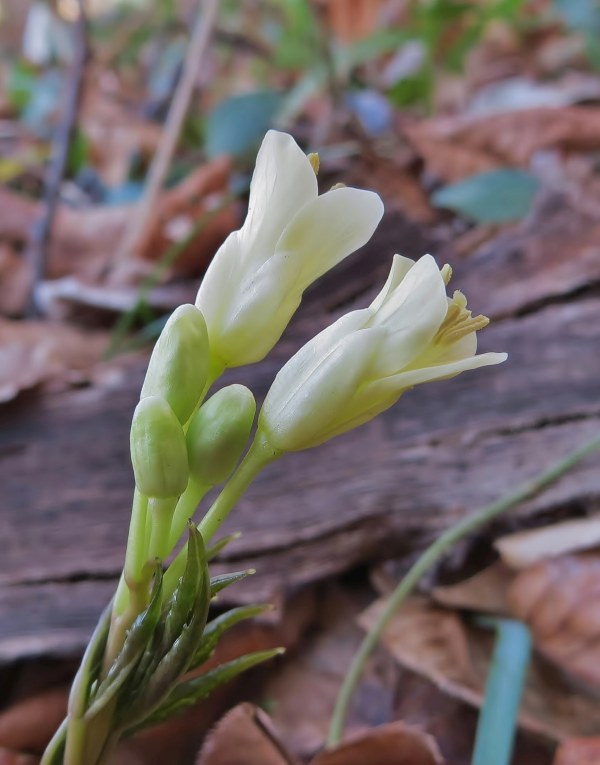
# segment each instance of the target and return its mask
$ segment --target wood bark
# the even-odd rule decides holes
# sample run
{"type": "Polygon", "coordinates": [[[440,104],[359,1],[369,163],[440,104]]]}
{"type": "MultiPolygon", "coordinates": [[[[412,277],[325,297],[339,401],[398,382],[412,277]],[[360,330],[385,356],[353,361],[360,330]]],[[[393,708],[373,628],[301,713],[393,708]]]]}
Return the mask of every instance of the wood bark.
{"type": "MultiPolygon", "coordinates": [[[[495,320],[481,335],[481,350],[509,351],[508,363],[409,391],[392,410],[362,428],[309,452],[288,455],[265,471],[227,522],[227,530],[241,530],[243,536],[229,548],[221,565],[228,570],[254,566],[259,573],[226,594],[242,602],[269,599],[280,603],[291,591],[358,565],[388,557],[409,558],[452,522],[509,491],[599,433],[600,421],[598,330],[600,323],[600,251],[585,221],[560,225],[554,216],[545,216],[534,233],[526,224],[501,237],[472,258],[456,263],[455,287],[464,289],[477,312],[489,310],[495,320]]],[[[2,489],[0,583],[0,662],[41,654],[68,655],[80,651],[113,587],[122,564],[133,482],[128,453],[128,430],[147,359],[139,356],[106,371],[92,388],[28,395],[0,409],[0,485],[2,489]]],[[[374,242],[312,290],[280,345],[263,364],[228,373],[223,382],[238,381],[249,385],[260,399],[280,365],[300,344],[342,312],[366,303],[387,271],[392,250],[416,257],[431,245],[420,230],[397,218],[387,219],[374,242]]],[[[599,457],[589,459],[547,490],[498,523],[504,529],[595,510],[600,503],[599,457]]]]}

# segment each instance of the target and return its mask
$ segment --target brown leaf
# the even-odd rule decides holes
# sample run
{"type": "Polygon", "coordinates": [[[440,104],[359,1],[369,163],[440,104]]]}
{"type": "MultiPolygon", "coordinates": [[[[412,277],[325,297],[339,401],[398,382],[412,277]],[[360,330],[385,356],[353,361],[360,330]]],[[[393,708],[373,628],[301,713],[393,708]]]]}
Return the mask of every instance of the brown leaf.
{"type": "Polygon", "coordinates": [[[313,760],[311,765],[442,765],[443,760],[436,743],[433,738],[417,728],[397,721],[374,729],[343,742],[334,749],[322,753],[313,760]]]}
{"type": "Polygon", "coordinates": [[[369,36],[378,28],[381,12],[387,0],[324,0],[328,24],[334,35],[346,43],[355,42],[369,36]]]}
{"type": "Polygon", "coordinates": [[[600,737],[595,737],[591,738],[575,738],[569,739],[562,744],[557,750],[553,765],[600,765],[600,737]]]}
{"type": "Polygon", "coordinates": [[[101,332],[89,333],[63,324],[36,321],[18,322],[0,318],[0,403],[13,398],[21,391],[45,382],[74,377],[78,379],[100,358],[107,345],[107,336],[101,332]]]}
{"type": "MultiPolygon", "coordinates": [[[[361,641],[361,633],[354,620],[363,606],[362,600],[338,586],[329,585],[321,589],[318,607],[318,624],[314,625],[314,634],[306,638],[295,655],[275,668],[262,690],[262,696],[273,703],[271,717],[291,753],[304,761],[316,754],[325,744],[331,713],[344,676],[361,641]]],[[[347,720],[347,729],[352,733],[393,719],[392,710],[397,674],[388,657],[378,654],[369,662],[353,700],[347,720]]]]}
{"type": "Polygon", "coordinates": [[[293,765],[293,761],[278,741],[266,714],[251,704],[241,704],[229,712],[218,724],[205,743],[197,760],[197,765],[293,765]]]}
{"type": "Polygon", "coordinates": [[[67,706],[68,688],[61,687],[52,689],[33,696],[13,705],[0,713],[0,746],[11,750],[37,752],[41,754],[51,737],[62,721],[66,713],[67,706]]]}
{"type": "Polygon", "coordinates": [[[539,563],[518,575],[508,592],[508,600],[515,614],[529,625],[538,649],[544,656],[556,663],[568,673],[589,686],[600,689],[600,556],[582,555],[559,558],[539,563]]]}
{"type": "Polygon", "coordinates": [[[505,536],[495,541],[494,545],[505,564],[514,569],[522,569],[527,568],[544,559],[557,557],[582,550],[586,550],[600,545],[600,515],[589,518],[562,522],[531,530],[523,531],[505,536]]]}
{"type": "MultiPolygon", "coordinates": [[[[197,220],[210,213],[218,204],[222,195],[226,190],[231,170],[231,162],[228,157],[222,156],[199,168],[171,190],[164,192],[162,200],[157,205],[156,215],[143,240],[138,245],[135,255],[141,259],[153,262],[157,261],[157,253],[161,254],[173,244],[186,236],[197,220]]],[[[173,270],[176,274],[185,275],[198,274],[229,232],[236,226],[236,218],[233,206],[229,205],[216,213],[197,238],[186,247],[173,265],[173,270]]]]}
{"type": "MultiPolygon", "coordinates": [[[[58,209],[51,239],[46,277],[57,278],[73,275],[94,279],[110,264],[134,209],[134,205],[100,206],[78,209],[62,205],[58,209]]],[[[173,243],[187,236],[196,221],[206,215],[218,205],[227,185],[230,165],[226,158],[219,158],[197,169],[178,185],[162,194],[157,203],[158,216],[137,252],[138,269],[128,264],[127,274],[147,273],[173,243]]],[[[169,270],[173,274],[186,276],[199,274],[222,241],[237,224],[234,205],[227,205],[208,220],[201,232],[186,248],[169,270]]],[[[0,238],[24,246],[27,241],[31,224],[39,216],[40,207],[38,203],[0,187],[0,202],[3,212],[0,222],[0,238]]]]}
{"type": "Polygon", "coordinates": [[[403,126],[403,131],[415,149],[423,158],[430,172],[445,182],[454,182],[474,174],[506,165],[526,165],[535,152],[545,149],[580,151],[593,151],[600,148],[600,108],[573,107],[524,109],[484,117],[461,117],[437,118],[403,126]]]}
{"type": "Polygon", "coordinates": [[[432,596],[435,601],[449,608],[464,609],[501,615],[505,615],[510,612],[506,601],[507,590],[515,575],[504,565],[500,562],[496,562],[473,576],[454,585],[448,586],[438,586],[433,589],[432,596]]]}
{"type": "MultiPolygon", "coordinates": [[[[430,605],[416,597],[404,605],[398,612],[382,636],[382,643],[402,666],[427,678],[448,695],[476,706],[480,706],[491,657],[493,641],[493,633],[463,624],[456,615],[430,605]]],[[[550,671],[545,661],[533,660],[530,666],[527,686],[524,694],[520,723],[524,729],[552,740],[561,740],[571,736],[592,734],[600,727],[600,710],[597,703],[577,693],[555,672],[550,671]]],[[[360,624],[366,629],[372,625],[385,605],[385,600],[379,600],[361,615],[360,624]]]]}

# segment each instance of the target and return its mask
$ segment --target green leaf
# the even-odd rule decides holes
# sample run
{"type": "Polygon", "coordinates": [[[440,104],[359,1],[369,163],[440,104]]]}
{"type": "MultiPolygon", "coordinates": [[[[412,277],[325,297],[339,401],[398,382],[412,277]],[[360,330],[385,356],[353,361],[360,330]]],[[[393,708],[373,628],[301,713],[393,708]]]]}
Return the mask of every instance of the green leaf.
{"type": "Polygon", "coordinates": [[[271,125],[282,102],[282,94],[276,90],[262,90],[229,98],[217,105],[207,119],[205,129],[205,150],[210,158],[224,153],[243,158],[251,154],[271,125]]]}
{"type": "Polygon", "coordinates": [[[252,618],[261,614],[270,609],[271,605],[259,605],[255,606],[244,606],[232,609],[217,617],[207,624],[202,640],[192,660],[189,668],[193,669],[201,665],[210,658],[224,632],[242,621],[252,618]]]}
{"type": "Polygon", "coordinates": [[[190,522],[189,529],[190,536],[186,569],[172,598],[166,617],[168,624],[147,651],[136,673],[134,684],[126,696],[121,699],[117,713],[120,726],[129,726],[143,720],[161,703],[188,669],[201,640],[206,623],[210,602],[210,581],[203,540],[194,525],[190,522]]]}
{"type": "Polygon", "coordinates": [[[210,561],[217,557],[222,550],[228,545],[232,542],[240,538],[240,532],[235,532],[233,533],[221,538],[216,542],[208,549],[206,553],[206,557],[207,561],[210,561]]]}
{"type": "Polygon", "coordinates": [[[85,714],[85,718],[89,720],[99,712],[117,693],[121,689],[136,667],[139,659],[151,638],[160,619],[162,587],[162,565],[157,562],[153,587],[150,602],[146,610],[138,615],[127,635],[121,651],[110,668],[105,679],[101,682],[90,705],[85,714]]]}
{"type": "Polygon", "coordinates": [[[161,706],[152,714],[141,722],[127,729],[124,735],[131,735],[141,729],[158,724],[171,717],[182,712],[208,696],[217,688],[247,670],[274,657],[283,653],[283,649],[277,648],[271,650],[256,652],[239,658],[224,664],[199,677],[183,682],[175,688],[161,706]]]}
{"type": "MultiPolygon", "coordinates": [[[[202,595],[201,590],[203,585],[203,581],[209,578],[206,552],[201,534],[191,521],[188,525],[189,536],[186,568],[163,614],[164,630],[161,643],[162,653],[170,647],[180,633],[184,625],[190,620],[190,616],[202,595]]],[[[206,598],[206,610],[208,613],[209,598],[206,598]]]]}
{"type": "Polygon", "coordinates": [[[437,207],[449,209],[473,221],[480,223],[497,223],[518,220],[527,215],[539,186],[537,179],[529,173],[517,169],[505,168],[479,174],[454,184],[449,185],[438,190],[431,197],[432,204],[437,207]]]}
{"type": "Polygon", "coordinates": [[[229,573],[212,577],[210,581],[210,590],[211,598],[213,597],[222,590],[229,586],[238,582],[255,573],[255,569],[247,569],[247,570],[229,573]]]}

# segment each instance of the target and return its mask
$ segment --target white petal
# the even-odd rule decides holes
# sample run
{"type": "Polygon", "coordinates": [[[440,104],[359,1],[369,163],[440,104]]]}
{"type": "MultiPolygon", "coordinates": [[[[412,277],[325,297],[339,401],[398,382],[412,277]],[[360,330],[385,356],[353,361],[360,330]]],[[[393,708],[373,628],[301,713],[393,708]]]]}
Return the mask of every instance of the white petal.
{"type": "Polygon", "coordinates": [[[283,230],[301,207],[311,200],[317,197],[318,190],[316,176],[309,160],[290,135],[270,129],[266,134],[257,156],[255,170],[251,181],[248,214],[240,233],[240,242],[244,251],[244,258],[250,259],[255,263],[260,263],[273,254],[276,244],[283,230]]]}
{"type": "Polygon", "coordinates": [[[209,328],[209,335],[211,326],[214,334],[216,330],[223,322],[231,310],[231,305],[237,301],[237,288],[243,277],[242,267],[240,260],[239,231],[233,231],[218,250],[211,262],[203,278],[198,291],[195,304],[202,312],[209,328]]]}
{"type": "Polygon", "coordinates": [[[259,423],[268,435],[274,446],[286,450],[297,450],[311,447],[323,442],[327,438],[322,434],[333,426],[339,433],[345,431],[344,423],[352,417],[351,402],[353,396],[363,381],[371,359],[376,352],[383,337],[383,331],[371,329],[362,329],[344,336],[325,356],[321,355],[316,365],[311,362],[310,374],[300,370],[295,356],[288,364],[299,374],[291,391],[288,385],[288,375],[284,374],[285,367],[277,376],[265,400],[259,423]]]}
{"type": "Polygon", "coordinates": [[[268,394],[272,401],[278,400],[277,407],[284,407],[291,398],[296,395],[299,389],[314,372],[321,362],[331,354],[346,337],[362,329],[370,315],[367,309],[347,313],[325,329],[300,348],[296,353],[282,368],[277,375],[268,394]]]}
{"type": "Polygon", "coordinates": [[[382,396],[384,390],[390,391],[395,390],[400,392],[405,389],[421,383],[449,378],[457,375],[464,371],[501,363],[507,359],[507,353],[487,353],[476,356],[462,359],[448,363],[408,371],[379,380],[373,385],[382,396]]]}
{"type": "Polygon", "coordinates": [[[380,310],[382,305],[387,301],[394,290],[395,290],[411,268],[415,265],[415,261],[395,253],[393,257],[392,266],[384,287],[370,305],[370,308],[374,311],[380,310]]]}
{"type": "Polygon", "coordinates": [[[383,205],[378,195],[373,192],[345,187],[332,190],[305,204],[284,231],[276,246],[276,257],[296,260],[303,265],[299,285],[301,291],[347,256],[366,243],[371,237],[383,215],[383,205]]]}
{"type": "Polygon", "coordinates": [[[388,332],[388,339],[386,343],[386,352],[379,361],[378,376],[384,377],[398,372],[426,349],[443,321],[447,311],[447,301],[443,279],[435,261],[431,256],[427,255],[417,261],[397,287],[385,300],[371,322],[372,326],[384,326],[388,332]]]}

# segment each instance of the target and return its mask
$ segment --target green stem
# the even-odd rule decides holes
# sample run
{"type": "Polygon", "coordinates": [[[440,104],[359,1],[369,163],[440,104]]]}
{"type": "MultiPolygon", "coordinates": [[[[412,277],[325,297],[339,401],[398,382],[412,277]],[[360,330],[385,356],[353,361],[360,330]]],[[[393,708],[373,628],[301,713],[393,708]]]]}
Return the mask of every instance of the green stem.
{"type": "Polygon", "coordinates": [[[531,636],[525,624],[515,620],[501,619],[499,620],[484,620],[484,623],[492,622],[497,631],[497,635],[490,669],[486,683],[484,702],[479,716],[472,765],[510,765],[518,717],[518,713],[531,652],[531,636]]]}
{"type": "MultiPolygon", "coordinates": [[[[259,431],[242,462],[232,475],[211,507],[198,525],[198,529],[202,535],[205,545],[213,537],[253,480],[262,469],[279,457],[281,453],[274,450],[263,434],[259,431]]],[[[187,557],[187,546],[180,551],[167,570],[163,582],[163,592],[167,594],[173,592],[177,582],[185,568],[187,557]]]]}
{"type": "Polygon", "coordinates": [[[177,497],[173,498],[150,498],[148,504],[148,517],[151,524],[151,531],[147,554],[147,561],[152,561],[156,559],[163,561],[170,552],[169,543],[170,529],[174,511],[177,503],[177,497]]]}
{"type": "Polygon", "coordinates": [[[587,456],[600,448],[600,438],[596,438],[581,448],[573,452],[550,468],[508,495],[488,505],[478,512],[464,519],[445,532],[425,550],[398,584],[376,622],[364,639],[355,656],[338,695],[330,725],[327,746],[331,748],[337,745],[341,739],[351,698],[357,687],[366,662],[378,643],[383,632],[400,605],[413,590],[426,572],[433,567],[452,546],[490,521],[555,481],[587,456]]]}
{"type": "Polygon", "coordinates": [[[67,728],[68,718],[65,718],[53,736],[46,748],[39,765],[63,765],[63,759],[67,728]]]}
{"type": "MultiPolygon", "coordinates": [[[[148,513],[148,499],[136,488],[134,493],[123,575],[124,583],[131,592],[137,590],[141,584],[144,565],[148,557],[146,539],[146,527],[149,522],[148,513]]],[[[127,606],[126,590],[120,584],[115,601],[115,616],[124,611],[127,606]]]]}
{"type": "Polygon", "coordinates": [[[174,549],[184,530],[188,521],[193,518],[198,505],[207,492],[212,487],[199,484],[191,475],[185,492],[180,497],[176,506],[171,522],[169,537],[169,552],[174,549]]]}

